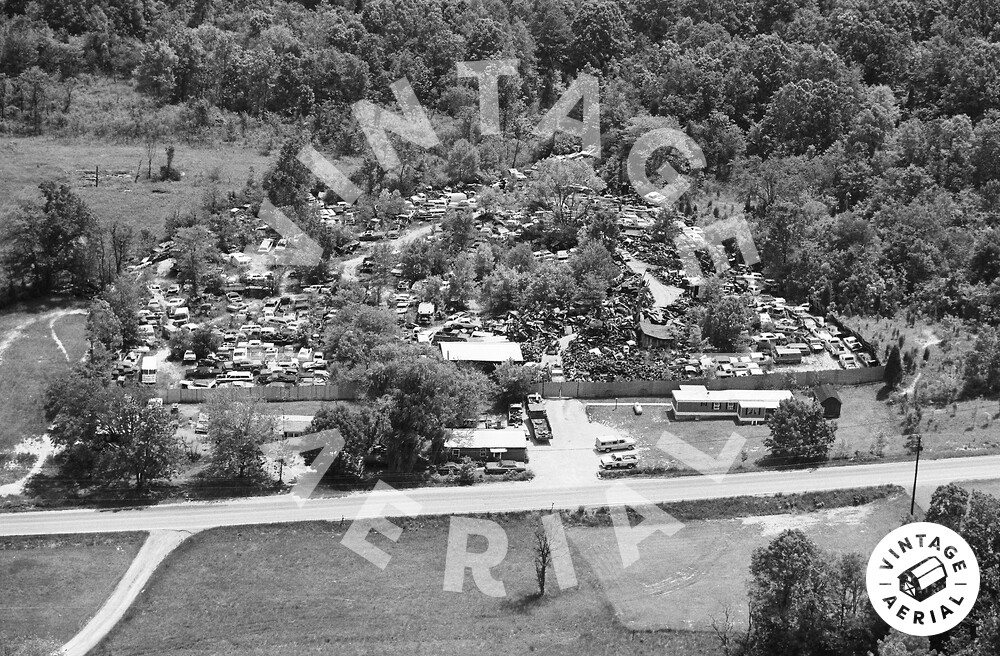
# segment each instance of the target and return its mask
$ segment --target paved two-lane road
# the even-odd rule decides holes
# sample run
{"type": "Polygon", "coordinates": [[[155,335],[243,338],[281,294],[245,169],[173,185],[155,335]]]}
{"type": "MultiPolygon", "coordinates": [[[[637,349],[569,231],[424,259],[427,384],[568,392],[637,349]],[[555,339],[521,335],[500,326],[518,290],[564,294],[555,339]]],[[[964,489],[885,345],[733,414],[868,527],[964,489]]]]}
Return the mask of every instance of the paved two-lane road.
{"type": "MultiPolygon", "coordinates": [[[[912,485],[913,463],[907,462],[803,470],[731,474],[717,484],[702,476],[614,481],[595,481],[555,488],[538,481],[487,484],[473,487],[428,488],[405,490],[406,497],[419,504],[419,514],[432,515],[559,509],[608,505],[607,493],[615,486],[625,485],[651,502],[669,502],[682,500],[782,493],[796,493],[887,484],[912,485]]],[[[361,512],[368,495],[361,493],[343,497],[310,500],[300,507],[290,495],[217,502],[169,504],[123,511],[74,510],[0,514],[0,536],[43,534],[168,530],[194,531],[220,526],[280,523],[313,520],[349,520],[360,517],[403,515],[400,509],[371,507],[361,512]]],[[[1000,473],[1000,455],[923,461],[921,465],[918,497],[926,501],[935,487],[952,481],[996,478],[1000,473]]]]}

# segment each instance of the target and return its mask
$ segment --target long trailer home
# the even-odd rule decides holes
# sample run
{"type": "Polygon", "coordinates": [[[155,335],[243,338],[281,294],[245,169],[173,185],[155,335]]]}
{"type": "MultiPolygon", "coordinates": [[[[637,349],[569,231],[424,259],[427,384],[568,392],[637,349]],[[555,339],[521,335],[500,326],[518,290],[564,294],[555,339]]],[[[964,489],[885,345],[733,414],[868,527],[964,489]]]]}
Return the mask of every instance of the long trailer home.
{"type": "Polygon", "coordinates": [[[674,418],[678,420],[693,419],[734,418],[739,423],[762,423],[777,409],[781,401],[794,398],[789,390],[708,390],[705,386],[693,385],[682,385],[676,390],[672,391],[671,408],[674,418]]]}

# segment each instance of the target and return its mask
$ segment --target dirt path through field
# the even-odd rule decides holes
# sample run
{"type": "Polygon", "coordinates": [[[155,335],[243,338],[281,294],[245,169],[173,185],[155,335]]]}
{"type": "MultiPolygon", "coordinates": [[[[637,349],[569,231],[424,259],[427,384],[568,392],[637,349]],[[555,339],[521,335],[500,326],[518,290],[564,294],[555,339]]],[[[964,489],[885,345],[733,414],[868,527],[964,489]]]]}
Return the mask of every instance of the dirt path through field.
{"type": "Polygon", "coordinates": [[[64,645],[60,653],[65,656],[84,656],[96,647],[110,632],[122,618],[139,595],[162,561],[193,532],[186,531],[153,530],[150,534],[131,565],[111,595],[105,603],[77,635],[64,645]]]}
{"type": "Polygon", "coordinates": [[[2,363],[4,353],[16,340],[23,336],[25,330],[36,322],[48,319],[51,335],[57,346],[64,355],[69,360],[68,354],[63,344],[54,331],[54,322],[66,316],[78,314],[86,314],[86,310],[78,308],[70,309],[53,310],[24,320],[5,332],[0,341],[0,363],[2,363]]]}
{"type": "Polygon", "coordinates": [[[55,331],[54,325],[57,320],[62,317],[56,316],[49,319],[48,326],[49,326],[50,334],[56,345],[63,354],[68,363],[70,360],[69,355],[63,343],[55,331]]]}

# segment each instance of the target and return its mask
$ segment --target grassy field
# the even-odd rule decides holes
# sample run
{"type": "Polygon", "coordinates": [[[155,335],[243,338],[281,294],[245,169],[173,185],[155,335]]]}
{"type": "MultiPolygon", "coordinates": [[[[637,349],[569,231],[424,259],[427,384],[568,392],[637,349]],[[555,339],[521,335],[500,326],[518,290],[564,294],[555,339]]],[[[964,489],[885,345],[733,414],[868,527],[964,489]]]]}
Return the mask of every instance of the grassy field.
{"type": "Polygon", "coordinates": [[[0,346],[7,345],[0,355],[0,428],[0,452],[9,450],[26,436],[44,432],[45,426],[42,404],[43,394],[47,380],[68,370],[71,361],[77,362],[86,348],[84,331],[85,316],[81,314],[62,315],[61,311],[46,305],[33,305],[28,310],[5,313],[0,318],[0,346]],[[52,334],[57,334],[66,351],[65,355],[59,348],[52,334]]]}
{"type": "MultiPolygon", "coordinates": [[[[491,572],[505,584],[506,598],[492,598],[481,593],[467,574],[463,593],[443,591],[448,518],[393,521],[406,528],[396,545],[374,533],[367,539],[393,556],[384,572],[339,544],[347,526],[325,523],[215,530],[196,535],[171,556],[124,621],[98,653],[128,654],[297,655],[305,653],[368,654],[498,654],[525,653],[606,655],[624,653],[686,656],[718,653],[715,637],[703,632],[633,632],[618,625],[596,575],[578,554],[573,559],[579,586],[561,592],[554,583],[544,598],[536,599],[531,543],[534,520],[500,519],[510,539],[505,560],[491,572]]],[[[474,539],[468,545],[471,553],[485,548],[474,539]]]]}
{"type": "Polygon", "coordinates": [[[956,484],[970,491],[974,490],[985,493],[1000,498],[1000,479],[993,479],[995,480],[960,481],[956,484]]]}
{"type": "Polygon", "coordinates": [[[627,569],[623,568],[612,528],[591,529],[569,528],[568,535],[592,569],[596,571],[623,624],[630,629],[648,631],[664,629],[710,631],[713,620],[723,620],[727,611],[738,627],[745,628],[747,617],[746,589],[751,555],[756,548],[764,546],[785,529],[800,528],[824,550],[840,553],[860,552],[865,558],[888,530],[901,524],[908,507],[906,495],[899,492],[890,498],[870,504],[804,513],[768,515],[733,519],[685,521],[682,529],[669,538],[657,532],[639,546],[639,561],[627,569]]]}
{"type": "MultiPolygon", "coordinates": [[[[547,595],[537,599],[532,560],[532,533],[538,521],[530,513],[488,518],[501,524],[510,542],[505,559],[490,572],[505,585],[505,597],[495,598],[483,594],[467,574],[462,593],[443,590],[450,517],[392,521],[405,529],[396,544],[373,532],[367,540],[392,556],[383,571],[340,544],[348,526],[336,522],[219,529],[195,535],[173,554],[99,654],[297,654],[313,652],[345,654],[492,654],[529,653],[588,655],[630,653],[686,656],[719,653],[709,622],[728,606],[739,620],[745,608],[745,580],[751,552],[786,528],[801,527],[824,548],[836,552],[870,549],[905,513],[905,494],[891,490],[868,490],[861,494],[828,494],[824,510],[786,514],[761,514],[786,503],[804,509],[817,506],[817,499],[792,497],[715,501],[711,509],[730,519],[697,519],[710,509],[704,503],[679,504],[668,509],[685,524],[672,538],[655,534],[640,545],[640,561],[624,570],[611,527],[600,525],[608,513],[564,516],[577,586],[562,591],[551,576],[547,595]],[[866,505],[853,505],[856,500],[876,498],[890,495],[866,505]],[[755,517],[733,518],[743,507],[755,517]]],[[[470,553],[483,552],[486,542],[477,536],[467,545],[470,553]]]]}
{"type": "Polygon", "coordinates": [[[130,564],[145,538],[145,534],[129,534],[54,536],[0,539],[0,632],[9,636],[29,636],[54,639],[62,642],[72,637],[106,600],[130,564]]]}
{"type": "MultiPolygon", "coordinates": [[[[257,151],[230,144],[196,148],[177,144],[174,166],[186,175],[177,183],[151,182],[145,179],[146,169],[144,164],[138,183],[135,178],[140,159],[145,157],[144,145],[116,145],[58,140],[39,137],[5,139],[0,148],[0,197],[11,203],[39,198],[37,186],[40,182],[53,179],[69,183],[88,205],[98,218],[104,221],[119,221],[161,236],[165,219],[175,212],[183,212],[199,203],[204,193],[214,185],[224,192],[242,188],[252,168],[258,181],[272,158],[261,156],[257,151]],[[94,185],[94,171],[99,165],[101,172],[99,187],[94,185]]],[[[165,163],[164,145],[154,155],[153,170],[165,163]]]]}

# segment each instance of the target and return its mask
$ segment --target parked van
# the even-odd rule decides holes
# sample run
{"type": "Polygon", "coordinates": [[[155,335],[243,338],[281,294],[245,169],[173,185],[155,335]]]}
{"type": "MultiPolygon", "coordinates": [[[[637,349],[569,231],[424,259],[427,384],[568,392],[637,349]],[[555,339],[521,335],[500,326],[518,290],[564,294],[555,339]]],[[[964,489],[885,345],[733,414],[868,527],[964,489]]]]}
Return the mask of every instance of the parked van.
{"type": "Polygon", "coordinates": [[[626,450],[635,448],[635,440],[630,437],[608,436],[602,436],[595,439],[595,447],[598,451],[607,452],[618,450],[626,450]]]}
{"type": "Polygon", "coordinates": [[[231,371],[217,379],[219,383],[253,382],[254,378],[252,373],[248,371],[231,371]]]}

